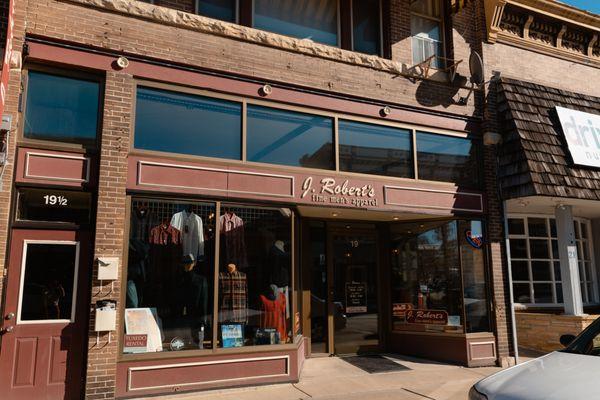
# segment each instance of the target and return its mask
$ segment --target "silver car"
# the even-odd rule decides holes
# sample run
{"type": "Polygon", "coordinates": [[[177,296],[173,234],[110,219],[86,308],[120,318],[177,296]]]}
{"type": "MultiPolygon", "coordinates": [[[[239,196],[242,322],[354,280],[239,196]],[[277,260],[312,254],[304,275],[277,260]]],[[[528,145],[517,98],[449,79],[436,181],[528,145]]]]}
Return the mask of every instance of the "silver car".
{"type": "Polygon", "coordinates": [[[577,337],[570,335],[563,335],[560,341],[566,348],[529,361],[507,369],[485,378],[473,385],[469,393],[469,400],[563,400],[600,399],[600,379],[598,379],[600,367],[600,325],[600,318],[595,321],[577,337]]]}

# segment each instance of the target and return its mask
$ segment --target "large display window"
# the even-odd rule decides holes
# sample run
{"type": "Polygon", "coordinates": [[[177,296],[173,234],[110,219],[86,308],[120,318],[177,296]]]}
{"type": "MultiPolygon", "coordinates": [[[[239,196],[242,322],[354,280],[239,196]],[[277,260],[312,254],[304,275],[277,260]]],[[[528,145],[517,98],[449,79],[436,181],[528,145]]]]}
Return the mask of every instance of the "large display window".
{"type": "Polygon", "coordinates": [[[391,288],[392,310],[392,330],[397,331],[419,331],[457,333],[484,332],[490,329],[488,312],[485,273],[485,257],[483,227],[481,221],[447,220],[427,222],[405,223],[392,226],[391,266],[392,270],[391,288]]]}
{"type": "Polygon", "coordinates": [[[127,266],[126,270],[123,352],[127,354],[140,353],[170,352],[291,343],[294,336],[292,327],[293,305],[293,287],[292,234],[294,214],[289,208],[259,207],[212,202],[133,198],[131,202],[127,266]]]}

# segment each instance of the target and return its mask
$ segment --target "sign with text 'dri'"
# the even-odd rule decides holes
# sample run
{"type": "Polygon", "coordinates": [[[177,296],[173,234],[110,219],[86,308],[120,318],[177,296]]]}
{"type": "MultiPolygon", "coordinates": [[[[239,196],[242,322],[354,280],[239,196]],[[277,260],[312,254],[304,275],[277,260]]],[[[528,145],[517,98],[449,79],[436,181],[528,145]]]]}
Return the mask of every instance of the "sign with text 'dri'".
{"type": "Polygon", "coordinates": [[[556,109],[561,125],[564,136],[574,163],[580,165],[595,167],[600,167],[600,115],[573,110],[557,106],[556,109]]]}

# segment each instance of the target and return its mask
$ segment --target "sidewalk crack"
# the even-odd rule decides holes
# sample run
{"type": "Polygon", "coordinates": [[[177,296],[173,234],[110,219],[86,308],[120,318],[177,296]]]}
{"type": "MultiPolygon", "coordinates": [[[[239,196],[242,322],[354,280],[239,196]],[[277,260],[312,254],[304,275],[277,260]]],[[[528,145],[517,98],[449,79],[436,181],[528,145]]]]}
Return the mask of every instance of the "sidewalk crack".
{"type": "Polygon", "coordinates": [[[436,400],[435,398],[431,397],[428,396],[423,394],[406,388],[401,388],[404,390],[408,392],[422,397],[429,400],[436,400]]]}
{"type": "Polygon", "coordinates": [[[291,385],[297,390],[310,398],[314,397],[313,396],[301,389],[296,386],[296,384],[292,383],[291,385]]]}

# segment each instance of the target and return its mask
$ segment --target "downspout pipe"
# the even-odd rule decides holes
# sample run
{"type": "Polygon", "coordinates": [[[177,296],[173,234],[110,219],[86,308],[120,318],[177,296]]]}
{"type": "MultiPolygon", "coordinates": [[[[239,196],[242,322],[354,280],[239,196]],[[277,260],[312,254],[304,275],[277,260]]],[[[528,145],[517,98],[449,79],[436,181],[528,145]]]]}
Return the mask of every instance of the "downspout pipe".
{"type": "Polygon", "coordinates": [[[511,323],[512,338],[515,360],[515,364],[519,364],[519,356],[517,335],[516,322],[513,292],[512,270],[510,252],[510,245],[508,229],[507,203],[505,199],[502,204],[503,204],[504,234],[505,238],[505,244],[507,264],[509,303],[511,323]]]}

